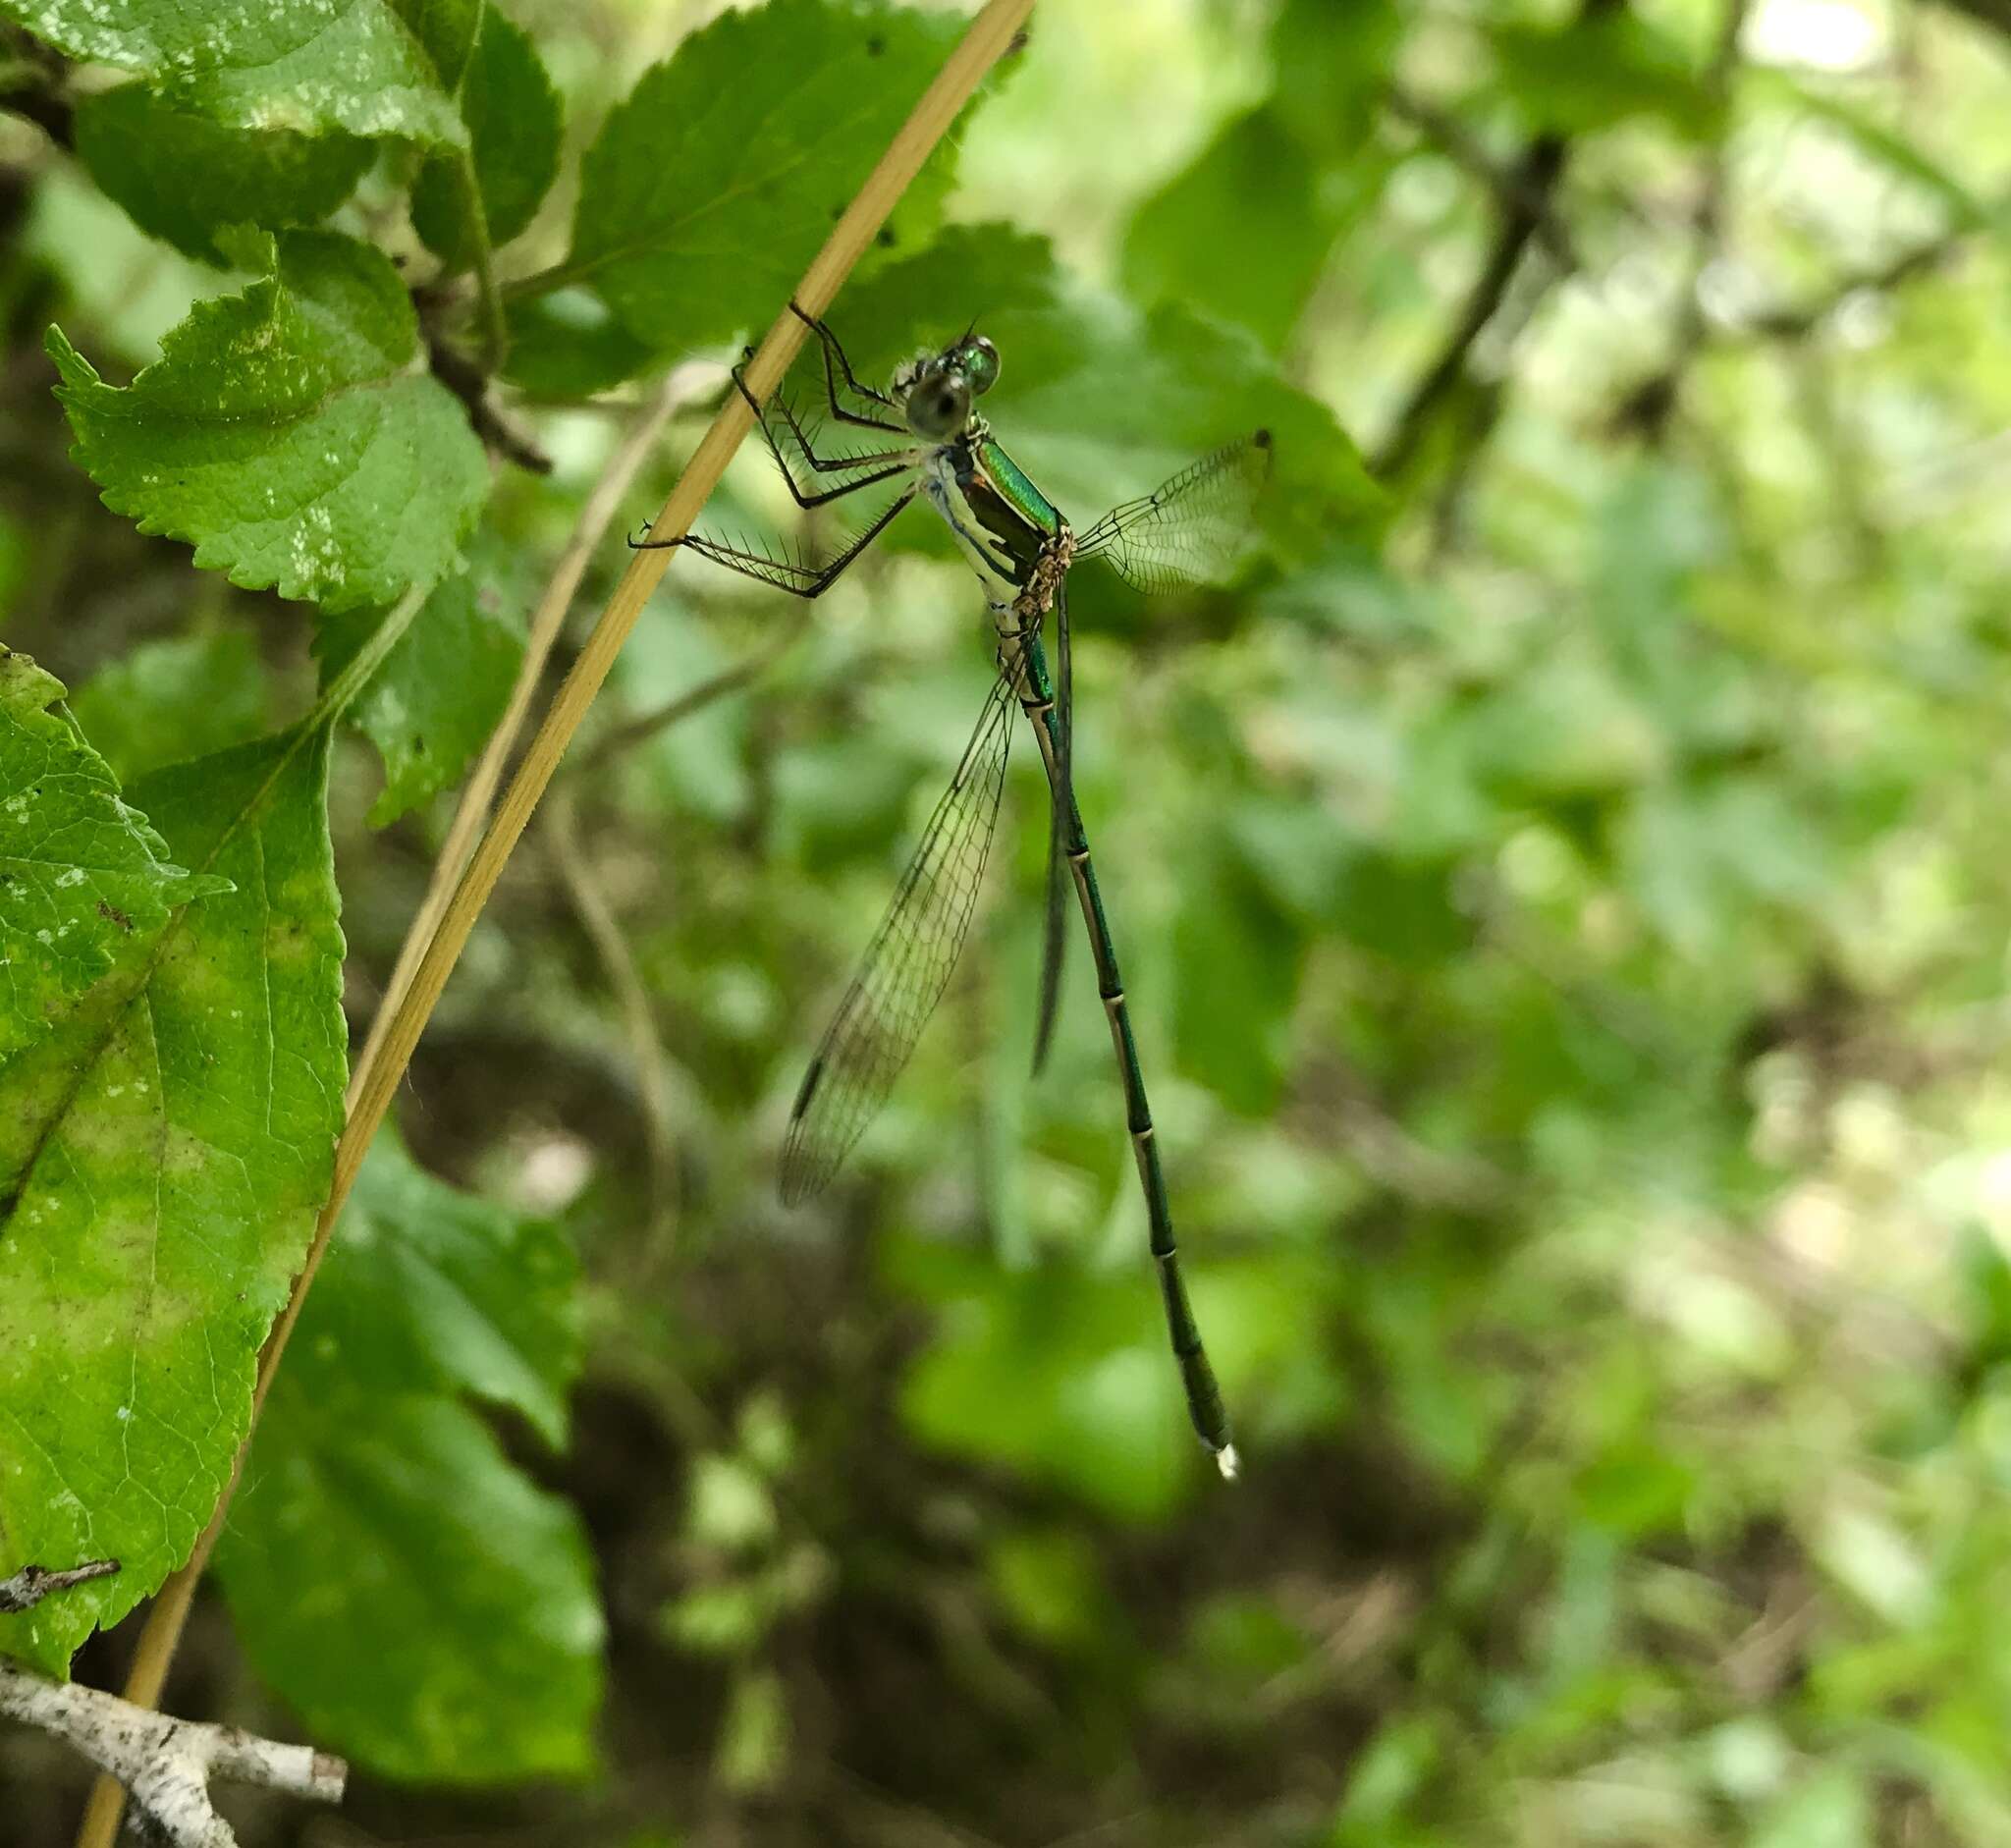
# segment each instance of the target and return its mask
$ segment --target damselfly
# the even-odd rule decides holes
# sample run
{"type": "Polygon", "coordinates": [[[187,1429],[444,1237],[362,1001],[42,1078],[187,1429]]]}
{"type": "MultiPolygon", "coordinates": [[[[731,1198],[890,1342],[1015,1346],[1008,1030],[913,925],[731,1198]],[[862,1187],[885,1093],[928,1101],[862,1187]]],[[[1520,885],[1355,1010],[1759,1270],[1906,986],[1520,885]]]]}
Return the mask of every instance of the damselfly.
{"type": "Polygon", "coordinates": [[[1120,505],[1078,533],[1008,456],[973,405],[999,378],[998,349],[976,330],[900,367],[885,393],[862,383],[828,325],[796,308],[821,345],[825,395],[836,421],[880,434],[876,448],[826,456],[786,397],[764,408],[734,375],[799,508],[812,509],[876,486],[900,483],[890,504],[822,567],[694,534],[672,543],[801,598],[821,596],[917,496],[941,515],[982,583],[994,624],[999,671],[964,755],[809,1066],[793,1104],[782,1161],[782,1197],[793,1205],[823,1189],[886,1098],[946,988],[969,925],[998,817],[1015,703],[1028,717],[1045,763],[1052,798],[1048,888],[1035,1065],[1045,1057],[1060,984],[1066,885],[1073,881],[1114,1047],[1169,1335],[1195,1431],[1226,1476],[1237,1468],[1227,1419],[1179,1269],[1169,1204],[1113,936],[1072,788],[1072,702],[1066,578],[1077,560],[1101,557],[1125,580],[1150,593],[1195,586],[1221,571],[1242,546],[1270,461],[1271,437],[1262,429],[1203,457],[1148,496],[1120,505]],[[784,434],[823,485],[799,483],[782,444],[784,434]],[[1053,671],[1043,642],[1052,624],[1053,671]]]}

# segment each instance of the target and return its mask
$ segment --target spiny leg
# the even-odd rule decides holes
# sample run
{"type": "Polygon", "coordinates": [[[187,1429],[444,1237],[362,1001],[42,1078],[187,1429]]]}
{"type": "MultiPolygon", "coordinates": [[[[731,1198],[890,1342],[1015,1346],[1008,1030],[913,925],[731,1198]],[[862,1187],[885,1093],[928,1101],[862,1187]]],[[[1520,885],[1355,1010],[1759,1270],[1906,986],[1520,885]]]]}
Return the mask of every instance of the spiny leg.
{"type": "Polygon", "coordinates": [[[835,334],[824,321],[809,314],[791,299],[790,308],[818,337],[822,348],[828,398],[833,414],[842,421],[866,427],[906,434],[902,425],[848,410],[839,402],[834,365],[842,370],[846,385],[857,397],[889,410],[895,409],[893,400],[886,394],[860,382],[835,334]]]}
{"type": "Polygon", "coordinates": [[[663,541],[628,539],[630,549],[667,549],[682,546],[724,567],[807,600],[822,595],[914,497],[911,487],[894,501],[837,556],[820,568],[776,558],[695,534],[663,541]]]}
{"type": "MultiPolygon", "coordinates": [[[[827,458],[819,456],[790,403],[778,392],[773,408],[783,416],[806,463],[818,473],[839,473],[881,464],[910,465],[916,453],[913,448],[890,449],[844,457],[827,458]]],[[[768,414],[745,384],[743,374],[747,360],[745,356],[732,371],[733,382],[754,414],[764,440],[799,506],[813,506],[870,483],[862,479],[812,500],[805,499],[768,420],[768,414]]],[[[870,478],[875,481],[887,478],[884,473],[870,478]]]]}

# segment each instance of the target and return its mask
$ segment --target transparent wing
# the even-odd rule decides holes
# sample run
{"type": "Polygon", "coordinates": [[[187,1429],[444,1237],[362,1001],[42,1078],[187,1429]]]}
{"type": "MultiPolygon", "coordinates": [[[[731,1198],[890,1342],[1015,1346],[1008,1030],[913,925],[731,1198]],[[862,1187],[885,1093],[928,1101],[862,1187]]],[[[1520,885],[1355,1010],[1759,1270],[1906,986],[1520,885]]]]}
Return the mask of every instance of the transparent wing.
{"type": "Polygon", "coordinates": [[[1272,447],[1270,431],[1262,430],[1216,450],[1174,475],[1152,494],[1114,508],[1077,537],[1076,557],[1101,556],[1126,582],[1151,595],[1186,589],[1221,578],[1250,535],[1257,499],[1270,473],[1272,447]]]}
{"type": "Polygon", "coordinates": [[[1017,699],[1008,676],[995,681],[954,778],[937,805],[912,858],[806,1073],[794,1103],[783,1150],[780,1192],[786,1204],[794,1205],[822,1191],[887,1097],[948,984],[968,929],[995,830],[1017,699]]]}

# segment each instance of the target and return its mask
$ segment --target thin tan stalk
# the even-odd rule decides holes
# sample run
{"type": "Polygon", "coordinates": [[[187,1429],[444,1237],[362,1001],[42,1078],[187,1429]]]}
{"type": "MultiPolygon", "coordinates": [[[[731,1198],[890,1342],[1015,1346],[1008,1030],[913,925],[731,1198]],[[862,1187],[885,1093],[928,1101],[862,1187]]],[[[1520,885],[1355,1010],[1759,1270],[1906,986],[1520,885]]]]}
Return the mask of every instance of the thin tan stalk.
{"type": "Polygon", "coordinates": [[[380,1060],[389,1026],[436,931],[481,831],[584,572],[640,467],[654,448],[668,419],[701,391],[718,369],[697,363],[674,369],[639,415],[592,487],[529,624],[524,659],[505,711],[466,785],[431,873],[426,894],[402,946],[353,1075],[349,1095],[352,1110],[364,1077],[380,1060]]]}
{"type": "MultiPolygon", "coordinates": [[[[553,774],[674,553],[669,549],[636,550],[573,667],[558,691],[457,887],[406,991],[398,998],[374,1061],[359,1069],[316,1243],[323,1245],[465,942],[553,774]]],[[[1011,43],[1032,10],[1033,0],[989,0],[917,104],[810,266],[792,299],[811,315],[821,315],[986,73],[1011,43]]],[[[251,1440],[248,1432],[215,1513],[189,1563],[163,1586],[141,1637],[125,1697],[138,1706],[155,1707],[197,1582],[220,1532],[251,1440]]],[[[653,526],[658,539],[682,538],[753,423],[745,400],[732,392],[726,399],[653,526]]],[[[757,401],[774,393],[806,337],[803,323],[786,302],[746,370],[746,383],[757,401]]],[[[94,1789],[76,1848],[112,1848],[123,1807],[123,1789],[94,1789]]],[[[304,1270],[262,1356],[252,1426],[312,1277],[304,1270]]]]}

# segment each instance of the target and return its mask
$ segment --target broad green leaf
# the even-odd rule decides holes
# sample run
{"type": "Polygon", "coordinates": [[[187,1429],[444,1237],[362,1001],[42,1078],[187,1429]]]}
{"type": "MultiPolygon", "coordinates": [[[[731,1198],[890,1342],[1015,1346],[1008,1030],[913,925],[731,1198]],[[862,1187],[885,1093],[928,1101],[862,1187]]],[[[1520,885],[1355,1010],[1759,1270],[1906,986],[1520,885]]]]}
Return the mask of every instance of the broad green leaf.
{"type": "MultiPolygon", "coordinates": [[[[560,98],[530,37],[490,5],[483,14],[474,53],[459,82],[459,104],[469,134],[469,155],[484,215],[480,234],[493,248],[509,243],[528,226],[557,173],[563,125],[560,98]]],[[[453,270],[473,264],[479,245],[466,190],[466,167],[460,155],[439,155],[428,161],[414,185],[411,201],[413,224],[422,240],[453,270]]]]}
{"type": "Polygon", "coordinates": [[[516,1407],[553,1442],[565,1436],[565,1392],[579,1363],[574,1258],[559,1229],[463,1195],[420,1171],[394,1140],[381,1137],[364,1166],[269,1402],[217,1562],[247,1655],[314,1735],[387,1775],[451,1783],[583,1772],[592,1766],[603,1626],[585,1539],[570,1506],[535,1488],[507,1458],[466,1396],[516,1407]]]}
{"type": "Polygon", "coordinates": [[[154,774],[132,792],[182,860],[234,889],[190,906],[158,933],[151,956],[115,1013],[94,1008],[92,1044],[72,1044],[63,1070],[0,1079],[0,1116],[13,1140],[0,1268],[0,1574],[24,1562],[119,1556],[123,1572],[0,1622],[0,1647],[57,1674],[85,1635],[140,1603],[187,1555],[214,1506],[247,1424],[254,1364],[327,1193],[345,1078],[341,930],[326,821],[327,732],[299,730],[154,774]]]}
{"type": "Polygon", "coordinates": [[[608,389],[649,368],[654,351],[629,332],[599,298],[582,286],[512,301],[507,308],[510,347],[504,372],[511,382],[528,393],[555,399],[585,398],[608,389]]]}
{"type": "Polygon", "coordinates": [[[566,1397],[582,1358],[576,1261],[564,1231],[552,1222],[497,1206],[440,1181],[416,1165],[395,1132],[384,1130],[376,1137],[340,1224],[333,1252],[302,1323],[302,1332],[337,1341],[356,1375],[386,1388],[463,1394],[517,1410],[554,1447],[565,1444],[568,1426],[566,1397]]]}
{"type": "MultiPolygon", "coordinates": [[[[1367,538],[1380,530],[1387,505],[1329,408],[1283,382],[1275,365],[1248,338],[1223,331],[1170,303],[1143,318],[1122,301],[1067,278],[1057,269],[1046,242],[997,225],[948,229],[923,254],[891,265],[842,296],[830,317],[865,378],[884,378],[919,345],[950,339],[975,318],[1000,348],[1004,371],[984,407],[1000,439],[1080,528],[1115,502],[1148,491],[1195,457],[1261,426],[1273,432],[1274,481],[1259,515],[1265,529],[1288,556],[1310,554],[1350,533],[1367,538]]],[[[804,370],[805,393],[822,393],[821,375],[804,370]]]]}
{"type": "Polygon", "coordinates": [[[1008,1274],[976,1257],[920,1247],[898,1249],[892,1260],[898,1282],[942,1307],[939,1328],[909,1368],[900,1398],[903,1420],[921,1441],[951,1453],[978,1457],[1056,1484],[1116,1518],[1161,1519],[1179,1499],[1199,1454],[1187,1428],[1149,1276],[1138,1274],[1100,1276],[1060,1262],[1008,1274]]]}
{"type": "Polygon", "coordinates": [[[221,227],[246,225],[275,229],[315,224],[344,202],[374,156],[370,142],[339,132],[308,136],[293,131],[254,131],[224,124],[139,82],[82,97],[76,115],[77,151],[98,186],[145,231],[203,262],[228,262],[215,238],[221,227]]]}
{"type": "Polygon", "coordinates": [[[1255,1116],[1274,1109],[1284,1071],[1285,1033],[1307,949],[1307,938],[1271,898],[1226,841],[1190,842],[1191,860],[1180,886],[1181,899],[1174,926],[1176,1010],[1174,1044],[1179,1069],[1209,1086],[1231,1108],[1255,1116]]]}
{"type": "Polygon", "coordinates": [[[1284,0],[1271,32],[1275,108],[1301,144],[1323,160],[1354,161],[1371,130],[1397,53],[1403,25],[1395,0],[1284,0]]]}
{"type": "MultiPolygon", "coordinates": [[[[701,346],[773,319],[816,249],[938,68],[962,27],[955,16],[879,4],[835,4],[830,0],[772,0],[757,11],[728,13],[686,39],[672,59],[648,72],[608,121],[584,163],[571,255],[552,280],[591,285],[635,337],[658,351],[701,346]]],[[[912,223],[897,237],[919,238],[926,227],[912,223]]]]}
{"type": "Polygon", "coordinates": [[[471,58],[485,14],[492,10],[488,0],[389,0],[392,10],[399,16],[430,62],[441,87],[451,93],[460,85],[471,58]]]}
{"type": "MultiPolygon", "coordinates": [[[[908,1369],[900,1399],[903,1420],[918,1439],[937,1449],[1007,1468],[1062,1490],[1116,1519],[1146,1521],[1162,1518],[1209,1473],[1187,1420],[1164,1324],[1139,1212],[1134,1261],[1102,1269],[1051,1259],[1029,1269],[1008,1270],[978,1254],[916,1242],[893,1246],[887,1264],[894,1284],[939,1311],[937,1327],[908,1369]]],[[[1289,1257],[1207,1265],[1211,1227],[1182,1220],[1190,1288],[1233,1416],[1255,1379],[1273,1384],[1287,1432],[1330,1426],[1345,1405],[1345,1385],[1318,1355],[1318,1329],[1332,1312],[1338,1280],[1327,1265],[1289,1257]]]]}
{"type": "Polygon", "coordinates": [[[1699,137],[1714,133],[1721,113],[1680,43],[1631,10],[1587,13],[1556,30],[1511,24],[1495,27],[1491,35],[1497,70],[1504,86],[1533,127],[1566,135],[1595,134],[1641,115],[1657,115],[1680,133],[1699,137]]]}
{"type": "Polygon", "coordinates": [[[127,781],[166,764],[218,751],[248,741],[268,729],[269,705],[265,674],[251,635],[242,629],[144,642],[95,675],[70,701],[73,715],[121,779],[127,781]]]}
{"type": "Polygon", "coordinates": [[[258,5],[194,5],[186,0],[0,0],[0,13],[73,58],[106,63],[173,87],[186,106],[244,128],[316,135],[339,129],[363,137],[393,136],[459,145],[465,134],[419,42],[386,0],[260,0],[258,5]]]}
{"type": "MultiPolygon", "coordinates": [[[[384,760],[387,781],[368,817],[373,826],[383,826],[460,780],[501,716],[522,658],[522,636],[500,613],[495,592],[463,566],[438,585],[383,665],[350,707],[348,716],[376,745],[384,760]]],[[[324,687],[356,653],[382,620],[382,612],[362,611],[323,618],[316,645],[324,687]]]]}
{"type": "Polygon", "coordinates": [[[271,270],[240,295],[202,301],[163,343],[162,357],[122,390],[105,382],[54,327],[47,341],[63,381],[58,391],[78,440],[74,454],[100,485],[107,506],[136,518],[141,530],[190,541],[198,567],[225,571],[234,582],[342,609],[391,604],[409,587],[439,578],[479,512],[489,481],[482,452],[453,395],[414,367],[419,351],[417,322],[395,268],[371,246],[331,233],[292,232],[261,243],[271,270]]]}
{"type": "Polygon", "coordinates": [[[1247,327],[1271,348],[1280,346],[1296,322],[1340,227],[1338,217],[1321,198],[1321,171],[1275,108],[1259,107],[1232,121],[1197,158],[1142,205],[1131,223],[1122,253],[1125,285],[1141,301],[1176,300],[1247,327]]]}
{"type": "Polygon", "coordinates": [[[176,907],[225,889],[225,880],[194,876],[168,862],[166,844],[140,812],[122,801],[115,775],[71,723],[50,709],[64,688],[24,654],[0,651],[0,1199],[12,1199],[50,1113],[36,1100],[61,1094],[71,1061],[136,987],[176,907]]]}
{"type": "Polygon", "coordinates": [[[1280,11],[1271,37],[1277,88],[1268,100],[1229,121],[1192,161],[1141,204],[1130,223],[1123,248],[1123,275],[1129,291],[1142,301],[1172,300],[1248,328],[1274,351],[1290,335],[1340,235],[1381,190],[1381,163],[1364,156],[1400,29],[1391,0],[1291,0],[1280,11]]]}

